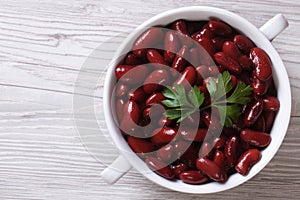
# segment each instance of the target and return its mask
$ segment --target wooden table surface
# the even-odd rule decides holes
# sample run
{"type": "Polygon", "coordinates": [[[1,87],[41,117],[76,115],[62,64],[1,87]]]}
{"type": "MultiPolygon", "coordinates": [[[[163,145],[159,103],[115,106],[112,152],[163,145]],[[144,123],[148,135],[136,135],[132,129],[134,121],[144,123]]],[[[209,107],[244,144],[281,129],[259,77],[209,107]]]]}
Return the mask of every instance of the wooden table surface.
{"type": "MultiPolygon", "coordinates": [[[[0,5],[0,166],[0,200],[13,199],[89,199],[191,199],[202,198],[213,199],[217,198],[230,199],[299,199],[300,191],[300,100],[300,72],[299,68],[300,44],[300,2],[293,0],[259,0],[249,1],[240,0],[232,1],[214,0],[185,0],[181,1],[169,0],[162,1],[140,0],[135,1],[125,0],[104,1],[88,0],[47,1],[29,0],[1,0],[0,5]],[[131,31],[141,23],[154,15],[173,8],[193,5],[214,6],[227,9],[244,17],[258,27],[278,13],[283,13],[290,23],[289,27],[272,42],[282,58],[288,71],[292,89],[293,103],[291,120],[287,134],[281,147],[270,163],[257,175],[249,181],[231,190],[211,195],[195,195],[183,194],[168,190],[156,185],[134,171],[128,173],[114,185],[108,185],[101,179],[100,174],[108,163],[118,154],[112,144],[107,144],[106,153],[109,157],[103,163],[95,159],[84,147],[76,128],[73,105],[74,87],[79,70],[89,55],[103,42],[116,35],[123,34],[120,41],[131,31]]],[[[95,97],[101,102],[101,94],[95,97]]],[[[116,39],[115,44],[121,43],[116,39]]]]}

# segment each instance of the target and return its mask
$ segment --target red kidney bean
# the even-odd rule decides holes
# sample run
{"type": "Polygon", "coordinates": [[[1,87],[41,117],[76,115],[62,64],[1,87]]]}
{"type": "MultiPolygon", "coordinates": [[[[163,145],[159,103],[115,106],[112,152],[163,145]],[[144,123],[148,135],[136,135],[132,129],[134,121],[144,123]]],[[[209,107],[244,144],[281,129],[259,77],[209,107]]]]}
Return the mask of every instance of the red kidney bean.
{"type": "Polygon", "coordinates": [[[213,157],[213,162],[218,165],[220,169],[224,169],[226,164],[225,156],[223,152],[219,150],[216,150],[213,157]]]}
{"type": "Polygon", "coordinates": [[[207,157],[205,158],[210,158],[212,154],[211,155],[212,151],[212,148],[210,144],[211,143],[205,142],[203,143],[202,144],[200,150],[199,156],[200,158],[207,157]]]}
{"type": "Polygon", "coordinates": [[[227,176],[227,171],[225,169],[226,162],[224,153],[221,151],[217,150],[216,152],[215,150],[215,153],[213,157],[213,162],[217,164],[219,167],[221,171],[221,175],[220,182],[222,182],[222,183],[226,181],[227,181],[228,177],[227,176]]]}
{"type": "Polygon", "coordinates": [[[215,47],[217,51],[221,51],[223,46],[223,43],[228,39],[221,37],[214,37],[216,38],[212,38],[212,41],[215,46],[215,47]]]}
{"type": "Polygon", "coordinates": [[[218,63],[224,67],[230,72],[234,74],[239,74],[241,72],[241,68],[239,64],[233,59],[232,58],[227,56],[222,52],[217,52],[219,53],[214,54],[214,57],[217,63],[218,63]]]}
{"type": "Polygon", "coordinates": [[[133,53],[139,57],[144,57],[146,53],[146,51],[138,51],[147,48],[153,48],[155,44],[156,44],[162,40],[164,36],[164,32],[160,29],[162,28],[152,27],[140,35],[134,43],[133,46],[133,53]]]}
{"type": "Polygon", "coordinates": [[[237,85],[237,80],[236,76],[232,75],[229,76],[231,76],[232,90],[236,90],[235,89],[237,85]]]}
{"type": "Polygon", "coordinates": [[[223,135],[221,135],[221,136],[214,139],[213,144],[213,148],[216,149],[220,149],[225,147],[226,141],[226,137],[223,135]]]}
{"type": "Polygon", "coordinates": [[[150,120],[150,119],[154,120],[155,119],[159,119],[158,117],[162,116],[163,112],[165,111],[163,107],[162,106],[157,104],[154,104],[149,107],[146,107],[143,111],[143,119],[150,120]]]}
{"type": "Polygon", "coordinates": [[[231,34],[232,32],[232,31],[231,27],[224,23],[225,22],[211,20],[211,21],[208,22],[208,25],[212,32],[218,35],[223,36],[227,36],[231,34]]]}
{"type": "Polygon", "coordinates": [[[211,113],[206,111],[202,111],[200,116],[201,120],[205,123],[207,127],[212,128],[210,129],[214,131],[218,130],[221,130],[221,126],[219,120],[213,115],[211,115],[211,113]]]}
{"type": "Polygon", "coordinates": [[[199,170],[205,174],[210,178],[213,180],[218,181],[222,180],[221,179],[221,171],[218,165],[216,164],[212,161],[206,158],[198,158],[196,161],[196,165],[199,170]]]}
{"type": "Polygon", "coordinates": [[[269,145],[271,141],[271,136],[269,134],[262,132],[256,131],[249,129],[244,129],[240,134],[241,139],[246,142],[250,144],[251,145],[258,147],[265,147],[269,145]]]}
{"type": "Polygon", "coordinates": [[[179,177],[184,183],[193,184],[200,184],[204,183],[208,181],[208,178],[201,173],[201,172],[194,170],[188,170],[190,171],[185,171],[180,174],[179,177]]]}
{"type": "Polygon", "coordinates": [[[178,163],[178,164],[173,165],[172,164],[171,169],[177,178],[179,178],[179,175],[183,172],[188,170],[188,168],[186,164],[182,163],[178,163]]]}
{"type": "Polygon", "coordinates": [[[166,99],[162,93],[152,93],[154,94],[150,95],[146,101],[146,106],[148,106],[152,104],[161,104],[162,106],[162,101],[166,99]]]}
{"type": "Polygon", "coordinates": [[[187,66],[184,70],[174,83],[175,86],[175,84],[183,86],[187,89],[192,87],[193,86],[195,82],[197,77],[196,72],[194,67],[190,66],[188,68],[187,66]]]}
{"type": "Polygon", "coordinates": [[[242,175],[244,175],[244,176],[248,174],[252,166],[258,162],[261,158],[261,154],[259,150],[255,149],[249,149],[241,155],[237,162],[235,166],[236,171],[242,175]]]}
{"type": "Polygon", "coordinates": [[[152,170],[156,173],[163,177],[167,178],[168,179],[173,179],[175,176],[173,172],[168,165],[164,163],[156,158],[152,157],[148,157],[145,161],[146,163],[149,167],[152,170]]]}
{"type": "Polygon", "coordinates": [[[188,35],[189,34],[187,28],[186,22],[183,20],[179,20],[175,21],[172,25],[172,29],[181,33],[185,35],[188,35]]]}
{"type": "Polygon", "coordinates": [[[264,111],[275,111],[279,110],[280,104],[279,100],[275,97],[269,96],[263,99],[264,111]]]}
{"type": "Polygon", "coordinates": [[[123,113],[125,102],[123,99],[117,99],[116,104],[116,108],[117,112],[116,113],[119,124],[123,116],[123,113]]]}
{"type": "Polygon", "coordinates": [[[158,150],[157,151],[157,157],[162,160],[167,162],[171,160],[172,159],[173,151],[174,147],[170,144],[168,144],[162,147],[158,150]]]}
{"type": "Polygon", "coordinates": [[[183,71],[187,64],[187,61],[186,61],[188,53],[188,49],[186,45],[183,45],[174,59],[172,66],[172,68],[178,71],[179,72],[183,71]]]}
{"type": "Polygon", "coordinates": [[[154,151],[155,149],[154,145],[151,143],[146,141],[145,139],[133,137],[132,136],[128,136],[127,139],[127,141],[129,145],[135,153],[141,154],[143,157],[145,153],[149,153],[154,151]]]}
{"type": "Polygon", "coordinates": [[[193,39],[197,41],[202,38],[206,38],[211,39],[213,36],[214,38],[214,34],[208,26],[207,24],[203,26],[201,30],[195,33],[191,36],[193,39]]]}
{"type": "Polygon", "coordinates": [[[224,54],[230,57],[236,61],[238,62],[240,57],[243,55],[241,53],[235,44],[231,41],[227,41],[223,43],[222,50],[224,54]]]}
{"type": "Polygon", "coordinates": [[[252,66],[252,61],[245,55],[243,55],[239,57],[238,61],[243,70],[251,70],[252,66]]]}
{"type": "Polygon", "coordinates": [[[129,91],[128,95],[130,100],[133,100],[137,102],[144,102],[147,97],[147,96],[144,91],[142,87],[141,87],[139,88],[138,88],[134,90],[129,91]]]}
{"type": "Polygon", "coordinates": [[[125,65],[131,65],[133,66],[138,65],[143,63],[141,61],[135,54],[131,53],[127,55],[125,59],[125,65]]]}
{"type": "Polygon", "coordinates": [[[158,124],[160,127],[163,127],[171,125],[173,121],[165,116],[162,116],[159,121],[158,124]]]}
{"type": "Polygon", "coordinates": [[[219,76],[217,75],[220,74],[219,68],[216,66],[208,66],[208,69],[209,73],[215,77],[219,76]]]}
{"type": "Polygon", "coordinates": [[[266,131],[266,125],[265,118],[263,114],[260,115],[260,116],[254,124],[253,127],[253,129],[257,131],[264,132],[266,131]]]}
{"type": "Polygon", "coordinates": [[[203,83],[204,78],[206,78],[209,71],[207,66],[203,65],[200,66],[199,65],[196,69],[197,77],[197,85],[202,85],[203,83]]]}
{"type": "Polygon", "coordinates": [[[151,49],[147,51],[147,58],[150,63],[156,63],[164,65],[168,66],[166,65],[168,65],[166,61],[165,61],[163,57],[158,51],[151,49]]]}
{"type": "Polygon", "coordinates": [[[177,141],[176,143],[175,141],[174,148],[174,155],[177,157],[175,158],[179,158],[184,154],[191,144],[186,142],[181,141],[177,141]]]}
{"type": "Polygon", "coordinates": [[[227,141],[225,146],[224,153],[227,161],[227,165],[229,168],[233,167],[235,163],[237,158],[237,154],[238,144],[239,142],[237,137],[235,136],[231,136],[227,141]]]}
{"type": "Polygon", "coordinates": [[[116,95],[117,97],[121,97],[128,93],[129,89],[129,87],[121,82],[118,82],[117,85],[116,91],[116,95]]]}
{"type": "Polygon", "coordinates": [[[167,62],[172,63],[175,57],[175,56],[179,49],[179,41],[177,36],[174,31],[168,31],[165,36],[164,49],[164,58],[167,62]]]}
{"type": "Polygon", "coordinates": [[[263,101],[261,99],[257,99],[247,106],[245,114],[244,122],[247,127],[248,125],[248,127],[253,125],[261,114],[263,110],[263,101]]]}
{"type": "Polygon", "coordinates": [[[121,122],[120,127],[121,130],[128,134],[130,134],[134,133],[137,127],[138,121],[139,123],[140,113],[139,108],[135,101],[129,100],[124,106],[123,110],[123,114],[121,122]]]}
{"type": "Polygon", "coordinates": [[[242,52],[243,50],[243,53],[248,54],[253,47],[254,49],[255,45],[254,44],[250,39],[243,35],[237,35],[235,36],[233,42],[234,40],[235,45],[237,45],[242,52]]]}
{"type": "Polygon", "coordinates": [[[128,65],[121,65],[117,66],[115,70],[115,74],[117,78],[118,79],[119,79],[125,74],[129,71],[134,68],[134,66],[128,65]]]}
{"type": "Polygon", "coordinates": [[[252,48],[250,52],[250,58],[254,64],[254,70],[253,74],[260,80],[263,81],[263,82],[268,80],[272,75],[272,71],[271,62],[268,55],[267,55],[265,51],[259,48],[255,47],[256,48],[252,48]]]}
{"type": "Polygon", "coordinates": [[[263,113],[265,118],[266,128],[266,132],[270,132],[274,121],[275,116],[275,112],[273,111],[264,111],[264,113],[263,113]]]}
{"type": "Polygon", "coordinates": [[[144,91],[148,94],[150,94],[152,93],[160,90],[170,82],[170,76],[167,70],[163,69],[159,69],[155,70],[148,76],[144,82],[143,87],[144,91]]]}
{"type": "Polygon", "coordinates": [[[154,129],[153,136],[151,138],[152,143],[158,145],[166,144],[172,141],[176,135],[178,131],[173,128],[169,127],[162,127],[164,128],[159,128],[155,130],[154,129]]]}
{"type": "Polygon", "coordinates": [[[200,64],[200,59],[199,54],[200,54],[198,50],[198,48],[191,48],[189,51],[190,57],[189,55],[190,60],[189,61],[192,65],[196,67],[197,66],[200,64]]]}
{"type": "Polygon", "coordinates": [[[116,76],[119,77],[119,80],[127,84],[141,84],[145,79],[148,74],[148,68],[142,65],[136,66],[136,67],[120,65],[116,69],[116,76]]]}
{"type": "Polygon", "coordinates": [[[207,129],[205,128],[201,128],[197,130],[193,130],[185,129],[180,131],[181,136],[186,140],[193,141],[203,141],[207,133],[207,129]]]}
{"type": "Polygon", "coordinates": [[[252,82],[251,85],[253,89],[254,94],[260,96],[264,95],[264,93],[265,95],[268,89],[265,82],[260,81],[258,78],[254,77],[252,82]]]}
{"type": "MultiPolygon", "coordinates": [[[[214,55],[214,54],[216,51],[215,47],[211,40],[207,38],[201,38],[197,40],[196,40],[201,46],[203,48],[199,48],[201,57],[204,55],[205,55],[205,50],[212,59],[214,55]]],[[[202,58],[201,60],[203,60],[202,58]]]]}

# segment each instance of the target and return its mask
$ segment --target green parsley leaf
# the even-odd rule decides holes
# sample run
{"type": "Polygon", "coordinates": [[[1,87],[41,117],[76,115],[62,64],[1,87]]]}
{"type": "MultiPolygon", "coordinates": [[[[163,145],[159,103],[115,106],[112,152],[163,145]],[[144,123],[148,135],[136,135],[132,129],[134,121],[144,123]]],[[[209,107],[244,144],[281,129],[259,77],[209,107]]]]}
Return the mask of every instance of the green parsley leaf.
{"type": "Polygon", "coordinates": [[[179,85],[174,85],[174,90],[170,88],[166,88],[162,93],[167,99],[161,102],[166,106],[171,109],[169,109],[164,112],[165,116],[172,120],[177,118],[177,122],[181,122],[186,118],[195,112],[198,111],[204,100],[204,94],[200,92],[199,88],[195,86],[192,89],[187,95],[184,87],[179,85]]]}

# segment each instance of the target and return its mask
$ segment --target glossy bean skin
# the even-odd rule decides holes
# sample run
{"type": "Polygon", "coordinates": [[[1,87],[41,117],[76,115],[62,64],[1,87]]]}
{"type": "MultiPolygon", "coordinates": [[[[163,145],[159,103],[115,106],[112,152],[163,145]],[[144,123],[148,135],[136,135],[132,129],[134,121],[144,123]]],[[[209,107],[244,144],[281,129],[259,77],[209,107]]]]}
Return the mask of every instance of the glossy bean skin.
{"type": "Polygon", "coordinates": [[[261,99],[257,99],[247,106],[245,114],[244,122],[247,127],[248,125],[248,127],[254,124],[261,114],[263,110],[263,101],[261,99]]]}
{"type": "Polygon", "coordinates": [[[210,158],[212,154],[211,155],[212,151],[211,144],[207,142],[203,142],[205,143],[202,143],[199,154],[200,159],[201,158],[210,158]]]}
{"type": "Polygon", "coordinates": [[[182,130],[179,132],[182,137],[186,140],[191,141],[196,141],[198,142],[203,141],[207,133],[207,129],[205,128],[201,128],[196,131],[197,130],[192,130],[186,129],[182,130]]]}
{"type": "Polygon", "coordinates": [[[240,134],[241,139],[246,142],[253,146],[258,147],[265,147],[269,145],[271,141],[271,136],[269,134],[262,132],[256,131],[249,129],[244,129],[240,134]]]}
{"type": "Polygon", "coordinates": [[[198,66],[196,69],[197,79],[197,85],[202,85],[203,83],[204,78],[206,78],[209,72],[208,67],[204,65],[200,65],[202,66],[198,66]]]}
{"type": "Polygon", "coordinates": [[[255,46],[254,44],[250,39],[243,35],[236,35],[233,40],[236,45],[243,53],[248,54],[252,48],[256,47],[255,46]]]}
{"type": "Polygon", "coordinates": [[[279,100],[275,97],[269,96],[263,99],[264,111],[275,111],[279,110],[280,104],[279,100]]]}
{"type": "Polygon", "coordinates": [[[226,55],[230,57],[236,61],[238,62],[240,57],[243,55],[241,53],[235,44],[231,41],[226,41],[225,43],[224,41],[222,48],[222,52],[226,55]]]}
{"type": "Polygon", "coordinates": [[[127,139],[127,141],[132,150],[136,153],[143,155],[146,153],[149,153],[154,151],[155,149],[154,145],[151,143],[146,141],[145,139],[133,137],[132,136],[128,136],[127,139]]]}
{"type": "Polygon", "coordinates": [[[168,65],[166,61],[165,61],[163,56],[156,50],[151,49],[147,51],[147,58],[150,63],[156,63],[164,65],[168,66],[166,65],[168,65]]]}
{"type": "Polygon", "coordinates": [[[243,55],[239,57],[238,60],[238,61],[240,65],[243,70],[252,70],[252,62],[248,56],[244,55],[243,55]]]}
{"type": "Polygon", "coordinates": [[[121,65],[117,67],[115,72],[118,79],[122,82],[126,84],[129,84],[134,85],[143,83],[143,82],[147,76],[149,71],[148,68],[143,65],[135,66],[135,67],[123,65],[121,65]]]}
{"type": "Polygon", "coordinates": [[[177,52],[178,52],[180,43],[177,36],[174,32],[175,31],[168,31],[165,36],[164,45],[164,50],[165,48],[164,54],[164,58],[167,62],[172,63],[174,59],[177,52]]]}
{"type": "Polygon", "coordinates": [[[264,82],[268,80],[272,75],[272,71],[271,62],[269,57],[264,50],[263,50],[259,48],[255,47],[256,48],[252,48],[250,52],[250,58],[254,64],[254,70],[253,74],[260,80],[264,82]]]}
{"type": "Polygon", "coordinates": [[[172,67],[173,69],[178,71],[179,72],[183,71],[187,64],[186,57],[187,59],[188,51],[188,47],[185,45],[183,45],[174,59],[173,64],[172,62],[172,67]]]}
{"type": "Polygon", "coordinates": [[[222,51],[223,44],[226,40],[226,38],[220,37],[214,37],[216,38],[212,38],[212,41],[215,46],[216,50],[218,51],[222,51]]]}
{"type": "Polygon", "coordinates": [[[187,35],[189,34],[188,31],[186,22],[183,20],[178,20],[172,24],[172,29],[179,32],[180,33],[185,34],[183,35],[187,35]]]}
{"type": "Polygon", "coordinates": [[[226,145],[224,151],[225,156],[227,161],[227,165],[229,168],[233,167],[236,161],[237,157],[237,152],[238,144],[239,142],[237,137],[236,136],[232,136],[227,140],[226,145]]]}
{"type": "Polygon", "coordinates": [[[200,55],[198,48],[191,48],[189,51],[189,56],[190,60],[189,61],[193,66],[197,66],[200,65],[201,61],[199,57],[199,53],[200,55]]]}
{"type": "Polygon", "coordinates": [[[237,62],[233,59],[232,58],[227,56],[222,52],[217,52],[219,53],[214,54],[214,57],[217,62],[218,63],[224,67],[230,72],[234,74],[239,74],[241,71],[242,70],[241,67],[238,62],[237,62]]]}
{"type": "Polygon", "coordinates": [[[116,108],[117,112],[116,113],[119,124],[120,123],[123,116],[123,113],[125,102],[123,99],[117,99],[116,104],[116,108]]]}
{"type": "Polygon", "coordinates": [[[162,116],[158,122],[158,125],[161,127],[170,126],[173,122],[173,121],[165,116],[162,116]]]}
{"type": "Polygon", "coordinates": [[[128,93],[129,89],[129,87],[121,82],[118,82],[117,85],[116,91],[116,95],[117,97],[121,97],[128,93]]]}
{"type": "Polygon", "coordinates": [[[162,101],[166,99],[162,93],[158,92],[159,93],[154,93],[147,98],[146,102],[146,106],[150,106],[152,104],[162,104],[162,101]]]}
{"type": "Polygon", "coordinates": [[[140,35],[134,43],[133,46],[133,52],[136,56],[140,57],[144,57],[146,53],[145,48],[153,48],[155,44],[156,44],[162,40],[164,36],[164,35],[163,31],[159,28],[155,27],[152,27],[140,35]]]}
{"type": "Polygon", "coordinates": [[[199,48],[199,49],[201,53],[200,55],[204,55],[205,53],[202,51],[206,51],[211,58],[213,58],[214,54],[216,51],[216,49],[214,45],[210,39],[206,38],[201,38],[197,40],[196,40],[202,47],[203,48],[199,48]]]}
{"type": "Polygon", "coordinates": [[[174,147],[170,144],[168,144],[162,147],[158,150],[157,151],[157,158],[158,158],[166,162],[170,161],[172,159],[173,155],[173,151],[174,147]]]}
{"type": "Polygon", "coordinates": [[[194,67],[193,66],[189,66],[184,69],[184,70],[178,78],[174,83],[174,84],[183,86],[187,89],[192,87],[196,81],[197,75],[194,67]]]}
{"type": "Polygon", "coordinates": [[[135,54],[131,53],[132,54],[128,54],[125,59],[125,65],[129,65],[133,66],[138,65],[143,63],[141,61],[135,54]]]}
{"type": "Polygon", "coordinates": [[[226,141],[226,137],[223,135],[221,135],[221,136],[214,139],[213,144],[213,148],[216,149],[220,149],[225,147],[226,141]]]}
{"type": "Polygon", "coordinates": [[[255,149],[249,149],[240,156],[235,166],[236,171],[242,175],[244,175],[244,176],[248,174],[252,166],[258,162],[261,158],[261,154],[259,150],[255,149]]]}
{"type": "Polygon", "coordinates": [[[227,175],[227,171],[225,170],[226,162],[224,153],[221,151],[217,150],[216,152],[215,150],[215,153],[213,157],[213,162],[218,165],[221,171],[221,175],[220,182],[222,182],[222,183],[227,181],[228,177],[227,175]]]}
{"type": "Polygon", "coordinates": [[[267,85],[266,83],[259,80],[258,78],[254,77],[252,82],[251,85],[253,89],[254,94],[258,96],[260,96],[265,95],[268,89],[267,85]]]}
{"type": "Polygon", "coordinates": [[[183,172],[188,170],[188,169],[187,165],[181,162],[179,163],[178,163],[174,165],[171,166],[171,169],[177,178],[179,178],[179,175],[183,172]]]}
{"type": "Polygon", "coordinates": [[[136,102],[144,102],[146,100],[147,96],[144,91],[142,87],[141,87],[139,88],[138,88],[134,90],[130,90],[128,94],[130,100],[134,100],[136,102]]]}
{"type": "Polygon", "coordinates": [[[202,38],[206,38],[210,39],[216,35],[211,31],[211,30],[207,24],[203,26],[200,31],[194,33],[191,37],[195,40],[197,41],[198,40],[202,38]]]}
{"type": "Polygon", "coordinates": [[[210,128],[214,131],[217,130],[221,130],[221,126],[219,120],[213,115],[209,112],[205,111],[203,111],[202,113],[201,111],[201,116],[200,116],[202,121],[206,124],[206,126],[210,128]]]}
{"type": "Polygon", "coordinates": [[[196,165],[199,170],[205,174],[210,178],[215,181],[221,181],[221,171],[218,165],[216,164],[212,161],[206,158],[198,158],[196,161],[196,165]]]}
{"type": "Polygon", "coordinates": [[[139,107],[135,101],[130,100],[124,105],[123,110],[123,115],[121,120],[120,129],[126,133],[129,134],[133,134],[137,128],[137,124],[139,123],[140,116],[140,112],[139,107]]]}
{"type": "Polygon", "coordinates": [[[194,170],[188,170],[190,171],[185,171],[181,173],[180,173],[179,177],[184,183],[191,184],[202,184],[208,181],[208,178],[201,173],[201,172],[194,170]]]}
{"type": "Polygon", "coordinates": [[[154,92],[159,91],[163,88],[163,86],[167,85],[170,81],[170,76],[168,71],[164,69],[156,69],[158,70],[154,70],[144,81],[143,88],[145,92],[145,93],[150,94],[154,92]]]}
{"type": "Polygon", "coordinates": [[[232,30],[230,26],[224,23],[225,22],[211,20],[211,21],[208,22],[208,25],[212,32],[220,36],[227,36],[231,34],[232,32],[232,30]]]}
{"type": "Polygon", "coordinates": [[[173,179],[175,176],[173,172],[169,166],[161,161],[154,157],[148,157],[145,161],[149,168],[156,173],[163,177],[167,179],[173,179]]]}
{"type": "Polygon", "coordinates": [[[152,143],[156,145],[160,145],[170,143],[175,137],[178,131],[173,128],[169,127],[162,127],[164,128],[159,128],[155,130],[154,129],[153,136],[151,138],[152,143]]]}

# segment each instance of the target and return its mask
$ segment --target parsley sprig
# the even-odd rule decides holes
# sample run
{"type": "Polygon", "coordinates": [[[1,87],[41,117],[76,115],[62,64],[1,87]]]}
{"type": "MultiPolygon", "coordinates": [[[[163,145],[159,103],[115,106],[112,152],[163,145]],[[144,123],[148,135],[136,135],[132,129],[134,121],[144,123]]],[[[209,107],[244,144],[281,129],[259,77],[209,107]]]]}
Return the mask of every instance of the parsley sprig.
{"type": "Polygon", "coordinates": [[[201,107],[205,98],[203,93],[201,93],[197,86],[194,86],[187,96],[184,86],[174,85],[174,89],[167,87],[162,93],[167,99],[162,102],[165,106],[170,108],[165,111],[164,115],[170,119],[173,120],[177,119],[177,122],[181,122],[190,115],[197,111],[201,111],[213,107],[217,109],[219,113],[220,117],[220,122],[227,127],[233,126],[231,125],[237,122],[241,114],[242,114],[240,106],[250,102],[249,96],[252,92],[251,86],[241,82],[238,83],[234,91],[230,94],[229,94],[232,89],[231,77],[228,71],[226,71],[218,75],[217,81],[213,78],[210,79],[206,86],[212,100],[211,104],[201,107]]]}

